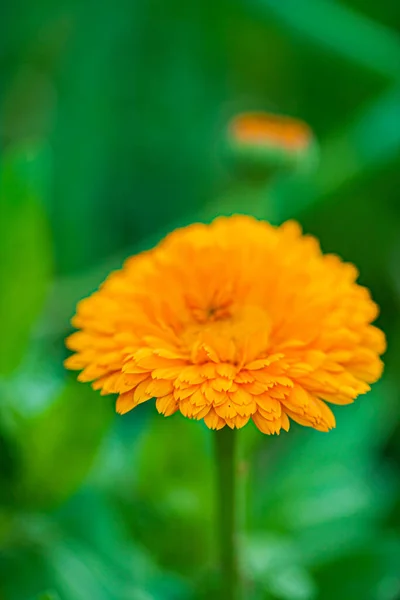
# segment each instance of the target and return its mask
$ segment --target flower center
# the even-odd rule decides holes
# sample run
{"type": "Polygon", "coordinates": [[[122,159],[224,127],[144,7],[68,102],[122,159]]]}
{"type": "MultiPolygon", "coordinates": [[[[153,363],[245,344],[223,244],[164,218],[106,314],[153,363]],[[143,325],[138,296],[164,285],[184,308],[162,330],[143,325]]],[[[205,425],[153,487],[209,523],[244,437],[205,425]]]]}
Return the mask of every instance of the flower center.
{"type": "Polygon", "coordinates": [[[233,300],[230,298],[222,300],[214,299],[209,302],[205,307],[194,304],[189,301],[187,302],[193,321],[197,324],[205,325],[209,323],[225,320],[232,318],[233,310],[233,300]]]}
{"type": "Polygon", "coordinates": [[[236,365],[248,360],[252,360],[260,356],[265,355],[268,349],[271,326],[269,317],[263,309],[254,306],[236,307],[234,311],[232,301],[229,306],[212,307],[196,315],[194,322],[188,324],[182,336],[183,345],[189,350],[192,361],[197,364],[211,361],[219,361],[228,362],[236,365]]]}

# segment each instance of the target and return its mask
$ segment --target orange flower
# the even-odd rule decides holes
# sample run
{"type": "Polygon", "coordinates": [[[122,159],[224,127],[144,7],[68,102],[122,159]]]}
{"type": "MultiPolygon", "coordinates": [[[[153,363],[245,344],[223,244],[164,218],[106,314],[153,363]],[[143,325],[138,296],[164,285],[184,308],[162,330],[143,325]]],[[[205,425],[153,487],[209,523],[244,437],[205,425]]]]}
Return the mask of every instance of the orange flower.
{"type": "Polygon", "coordinates": [[[225,148],[228,158],[239,172],[243,171],[248,175],[267,178],[275,171],[283,168],[287,169],[308,168],[316,164],[318,156],[318,148],[312,131],[308,125],[302,121],[286,116],[257,112],[255,113],[243,113],[235,116],[229,123],[225,143],[225,148]]]}
{"type": "Polygon", "coordinates": [[[111,274],[98,291],[80,303],[72,324],[81,330],[68,337],[67,346],[76,352],[65,363],[68,368],[82,370],[78,377],[81,382],[92,381],[92,386],[103,394],[118,393],[117,410],[121,414],[155,397],[157,410],[167,417],[178,410],[185,416],[204,421],[211,429],[242,427],[251,419],[262,432],[270,434],[289,429],[289,419],[325,432],[335,426],[334,416],[326,403],[347,404],[370,389],[369,384],[381,377],[382,365],[379,355],[386,349],[383,332],[370,324],[376,318],[378,310],[367,289],[356,284],[357,269],[333,255],[322,255],[316,238],[302,235],[297,223],[289,222],[277,228],[247,216],[236,216],[229,218],[219,218],[210,225],[197,224],[173,232],[154,249],[127,260],[122,270],[111,274]]]}
{"type": "Polygon", "coordinates": [[[230,126],[231,134],[236,141],[243,144],[275,146],[294,151],[301,150],[307,148],[313,136],[311,130],[306,123],[290,117],[259,112],[260,113],[244,113],[237,116],[231,121],[230,126]]]}

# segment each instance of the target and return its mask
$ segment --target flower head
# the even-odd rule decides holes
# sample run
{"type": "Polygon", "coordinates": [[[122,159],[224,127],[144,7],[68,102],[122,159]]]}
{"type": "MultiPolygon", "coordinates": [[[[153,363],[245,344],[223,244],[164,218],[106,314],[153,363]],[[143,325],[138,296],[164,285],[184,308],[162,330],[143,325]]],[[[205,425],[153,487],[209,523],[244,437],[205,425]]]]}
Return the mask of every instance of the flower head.
{"type": "Polygon", "coordinates": [[[251,419],[262,432],[270,434],[289,429],[289,419],[325,432],[335,426],[335,417],[326,403],[347,404],[370,389],[369,385],[380,377],[383,368],[379,356],[386,347],[382,331],[370,324],[376,318],[378,310],[367,289],[355,283],[358,274],[354,265],[343,263],[336,255],[323,255],[316,239],[303,233],[294,221],[278,227],[244,216],[216,219],[211,225],[196,224],[172,233],[153,249],[128,259],[121,270],[111,274],[96,293],[80,302],[72,324],[81,330],[68,337],[67,346],[76,353],[66,360],[67,368],[80,370],[79,381],[93,381],[92,386],[103,394],[118,393],[117,412],[125,413],[141,403],[156,397],[156,409],[167,417],[177,411],[190,418],[203,419],[209,428],[242,427],[251,419]]]}
{"type": "Polygon", "coordinates": [[[236,163],[244,167],[256,169],[276,169],[282,167],[295,167],[315,162],[316,154],[316,143],[311,129],[305,122],[286,116],[260,112],[254,113],[242,113],[237,115],[230,121],[228,129],[228,147],[229,155],[234,159],[236,163]]]}
{"type": "Polygon", "coordinates": [[[275,115],[264,113],[245,113],[237,116],[232,120],[230,127],[232,135],[240,142],[244,144],[254,144],[276,146],[283,147],[293,151],[306,148],[309,144],[312,137],[312,133],[309,127],[301,121],[285,116],[275,115]]]}

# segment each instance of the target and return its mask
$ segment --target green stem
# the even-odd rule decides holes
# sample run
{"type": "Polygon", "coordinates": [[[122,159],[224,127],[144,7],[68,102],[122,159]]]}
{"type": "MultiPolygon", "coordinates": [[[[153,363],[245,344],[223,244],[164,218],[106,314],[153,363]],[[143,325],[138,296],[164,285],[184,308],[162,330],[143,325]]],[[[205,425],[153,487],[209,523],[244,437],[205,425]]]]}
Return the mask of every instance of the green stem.
{"type": "Polygon", "coordinates": [[[239,579],[237,549],[237,502],[236,469],[236,453],[237,431],[226,426],[222,429],[215,432],[215,447],[217,470],[217,496],[216,500],[217,506],[217,527],[219,547],[219,555],[221,579],[221,600],[239,600],[239,579]]]}

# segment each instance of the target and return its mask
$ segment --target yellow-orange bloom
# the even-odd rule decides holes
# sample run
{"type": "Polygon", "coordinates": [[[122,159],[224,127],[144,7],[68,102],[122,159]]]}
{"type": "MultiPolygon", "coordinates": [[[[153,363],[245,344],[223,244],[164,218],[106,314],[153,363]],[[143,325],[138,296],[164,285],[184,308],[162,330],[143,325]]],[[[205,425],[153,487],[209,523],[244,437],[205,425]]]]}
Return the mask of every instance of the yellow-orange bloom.
{"type": "Polygon", "coordinates": [[[197,224],[172,232],[156,248],[127,260],[122,270],[112,273],[97,292],[80,302],[72,324],[81,330],[68,337],[67,346],[76,353],[66,360],[67,368],[81,370],[79,381],[92,381],[92,387],[103,394],[118,393],[117,410],[121,414],[155,397],[157,410],[167,416],[177,411],[190,418],[201,419],[212,429],[242,427],[251,419],[262,432],[269,434],[289,429],[289,418],[324,432],[335,426],[334,416],[326,403],[347,404],[370,389],[369,385],[380,377],[383,368],[379,356],[386,347],[382,331],[370,324],[376,318],[378,310],[367,289],[355,283],[358,274],[354,265],[343,263],[336,255],[323,255],[315,238],[302,234],[296,222],[287,222],[279,228],[243,215],[229,218],[219,218],[210,225],[197,224]]]}
{"type": "Polygon", "coordinates": [[[256,145],[267,145],[279,147],[294,151],[305,149],[310,143],[312,139],[312,131],[306,123],[290,117],[259,112],[260,113],[242,113],[233,118],[230,124],[230,131],[235,140],[243,144],[256,145]]]}

